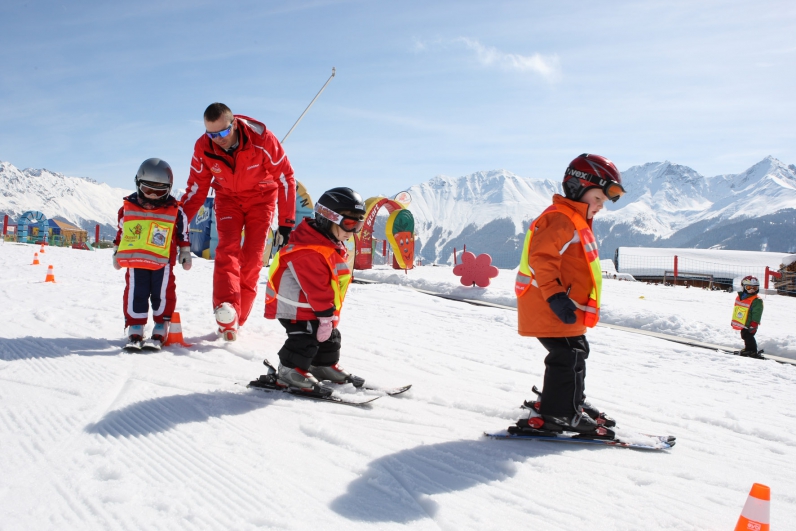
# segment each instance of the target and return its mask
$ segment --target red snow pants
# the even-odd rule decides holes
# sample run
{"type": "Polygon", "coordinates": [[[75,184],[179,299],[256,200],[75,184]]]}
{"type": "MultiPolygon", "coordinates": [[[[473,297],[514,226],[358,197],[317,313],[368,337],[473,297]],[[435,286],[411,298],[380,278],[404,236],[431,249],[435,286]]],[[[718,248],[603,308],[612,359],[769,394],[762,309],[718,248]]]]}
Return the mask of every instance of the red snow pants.
{"type": "Polygon", "coordinates": [[[236,311],[239,325],[244,324],[250,314],[257,292],[258,278],[263,265],[263,255],[268,230],[276,208],[276,189],[271,193],[245,198],[216,193],[215,209],[218,237],[218,244],[216,249],[213,282],[213,308],[225,302],[232,304],[236,311]],[[242,230],[245,236],[241,247],[242,230]]]}
{"type": "Polygon", "coordinates": [[[164,268],[153,270],[134,268],[128,268],[125,275],[126,285],[123,298],[125,321],[125,326],[138,325],[145,325],[148,319],[149,305],[150,299],[154,323],[160,323],[171,319],[176,305],[176,283],[172,265],[168,264],[164,268]]]}

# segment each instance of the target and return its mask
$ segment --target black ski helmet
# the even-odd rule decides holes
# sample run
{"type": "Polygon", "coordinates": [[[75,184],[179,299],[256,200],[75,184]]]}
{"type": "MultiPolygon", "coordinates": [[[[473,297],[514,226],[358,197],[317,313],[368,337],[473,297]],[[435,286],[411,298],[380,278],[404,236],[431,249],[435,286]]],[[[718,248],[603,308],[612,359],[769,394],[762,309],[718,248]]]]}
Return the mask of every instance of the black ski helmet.
{"type": "Polygon", "coordinates": [[[353,214],[363,221],[366,213],[365,205],[363,199],[357,192],[350,188],[344,187],[338,187],[325,191],[317,201],[314,208],[316,225],[319,229],[327,235],[333,237],[331,230],[333,224],[339,224],[343,219],[333,219],[345,215],[349,217],[353,214]]]}
{"type": "Polygon", "coordinates": [[[141,200],[154,204],[159,204],[166,201],[171,191],[173,183],[173,172],[170,166],[166,161],[156,158],[151,158],[144,161],[140,166],[135,177],[136,189],[141,200]]]}

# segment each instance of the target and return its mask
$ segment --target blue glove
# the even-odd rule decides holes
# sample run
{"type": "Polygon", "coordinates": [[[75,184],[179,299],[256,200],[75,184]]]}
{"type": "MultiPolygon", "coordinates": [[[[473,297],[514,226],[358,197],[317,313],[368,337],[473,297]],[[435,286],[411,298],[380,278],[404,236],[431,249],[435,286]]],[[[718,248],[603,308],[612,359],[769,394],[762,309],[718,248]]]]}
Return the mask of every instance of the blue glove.
{"type": "Polygon", "coordinates": [[[566,324],[575,324],[577,320],[575,313],[576,306],[566,293],[560,292],[547,299],[547,302],[551,309],[562,322],[566,324]]]}

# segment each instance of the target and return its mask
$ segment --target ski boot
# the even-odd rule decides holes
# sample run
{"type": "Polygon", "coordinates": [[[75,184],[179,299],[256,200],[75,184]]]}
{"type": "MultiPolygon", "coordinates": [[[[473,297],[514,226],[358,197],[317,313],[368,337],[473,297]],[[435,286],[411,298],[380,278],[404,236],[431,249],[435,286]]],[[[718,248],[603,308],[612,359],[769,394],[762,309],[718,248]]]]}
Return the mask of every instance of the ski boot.
{"type": "Polygon", "coordinates": [[[218,328],[217,332],[224,340],[229,342],[237,340],[237,315],[233,306],[229,303],[225,302],[215,308],[214,312],[218,328]]]}
{"type": "Polygon", "coordinates": [[[289,391],[306,393],[321,397],[332,395],[333,390],[319,382],[317,378],[310,373],[299,368],[290,368],[280,364],[278,370],[276,382],[277,387],[290,390],[289,391]]]}
{"type": "MultiPolygon", "coordinates": [[[[590,417],[595,420],[597,424],[608,428],[616,426],[615,420],[591,405],[588,401],[584,401],[581,406],[583,411],[590,417]]],[[[532,390],[537,396],[537,400],[533,402],[525,400],[522,407],[538,412],[541,404],[541,392],[534,384],[532,390]]]]}
{"type": "Polygon", "coordinates": [[[542,429],[549,431],[560,433],[569,432],[576,432],[576,438],[610,440],[615,439],[615,432],[607,427],[600,425],[586,413],[582,411],[570,418],[560,416],[542,415],[543,424],[542,429]]]}
{"type": "Polygon", "coordinates": [[[143,345],[144,337],[144,325],[130,325],[127,330],[128,336],[128,342],[123,348],[126,350],[141,350],[143,345]]]}
{"type": "Polygon", "coordinates": [[[330,366],[310,366],[309,372],[320,381],[328,380],[333,383],[338,384],[352,383],[354,387],[359,388],[363,386],[365,381],[363,378],[349,374],[341,367],[337,364],[330,366]]]}
{"type": "Polygon", "coordinates": [[[150,338],[145,340],[143,346],[144,348],[156,350],[160,350],[165,343],[168,336],[168,322],[163,322],[159,323],[156,323],[152,331],[150,338]]]}

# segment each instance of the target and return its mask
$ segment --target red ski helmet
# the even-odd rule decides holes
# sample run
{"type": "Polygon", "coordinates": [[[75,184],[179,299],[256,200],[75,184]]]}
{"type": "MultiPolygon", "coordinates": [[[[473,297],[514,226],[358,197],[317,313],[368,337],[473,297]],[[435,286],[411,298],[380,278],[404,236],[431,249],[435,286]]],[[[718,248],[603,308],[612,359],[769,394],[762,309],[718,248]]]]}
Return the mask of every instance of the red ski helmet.
{"type": "Polygon", "coordinates": [[[613,162],[606,158],[598,155],[584,153],[574,159],[567,168],[563,181],[563,187],[565,195],[568,199],[579,201],[588,188],[599,187],[611,201],[616,202],[625,192],[621,182],[621,175],[613,162]]]}

